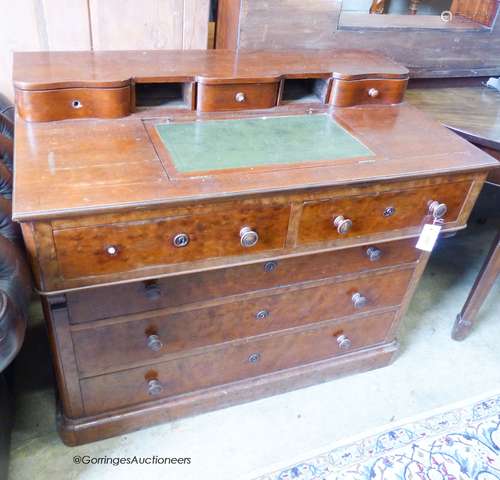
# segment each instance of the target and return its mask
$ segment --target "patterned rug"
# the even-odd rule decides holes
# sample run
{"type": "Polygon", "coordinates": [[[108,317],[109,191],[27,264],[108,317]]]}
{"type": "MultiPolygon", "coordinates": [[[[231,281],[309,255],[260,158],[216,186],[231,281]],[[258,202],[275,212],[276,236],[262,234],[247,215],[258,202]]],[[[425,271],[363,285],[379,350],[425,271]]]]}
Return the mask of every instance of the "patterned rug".
{"type": "Polygon", "coordinates": [[[375,433],[339,444],[308,459],[264,475],[258,476],[254,480],[338,480],[463,480],[468,479],[487,480],[500,479],[500,392],[478,400],[433,412],[429,415],[401,423],[396,426],[392,425],[375,433]]]}

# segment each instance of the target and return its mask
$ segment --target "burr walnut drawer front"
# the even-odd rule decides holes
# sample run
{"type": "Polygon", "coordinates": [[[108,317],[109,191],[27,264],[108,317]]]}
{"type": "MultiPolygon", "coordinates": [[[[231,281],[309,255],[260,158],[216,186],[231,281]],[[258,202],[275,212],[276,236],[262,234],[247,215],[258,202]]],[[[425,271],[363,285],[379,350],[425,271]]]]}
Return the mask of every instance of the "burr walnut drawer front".
{"type": "Polygon", "coordinates": [[[424,222],[432,222],[436,218],[446,224],[456,222],[471,185],[470,180],[409,189],[404,189],[379,193],[375,192],[365,195],[322,199],[304,203],[298,234],[298,244],[305,244],[326,241],[332,241],[403,230],[407,233],[417,233],[424,222]]]}
{"type": "Polygon", "coordinates": [[[271,83],[214,84],[208,84],[202,83],[198,84],[197,109],[202,112],[256,109],[262,109],[274,107],[277,102],[278,88],[279,82],[273,82],[271,83]]]}
{"type": "Polygon", "coordinates": [[[330,99],[330,103],[339,107],[344,107],[356,105],[373,104],[393,104],[402,102],[406,88],[407,80],[387,79],[340,80],[337,79],[333,81],[330,99]]]}
{"type": "Polygon", "coordinates": [[[299,331],[268,335],[248,341],[228,345],[203,353],[169,361],[98,376],[85,378],[80,381],[86,415],[92,415],[115,409],[207,388],[244,379],[333,357],[366,347],[384,342],[394,319],[394,311],[315,325],[299,331]]]}
{"type": "Polygon", "coordinates": [[[421,254],[415,247],[416,239],[406,239],[401,241],[386,242],[340,250],[264,262],[165,278],[94,289],[87,289],[71,292],[66,295],[70,311],[70,322],[74,324],[141,312],[205,301],[222,297],[331,277],[383,268],[401,264],[408,264],[416,262],[421,254]],[[118,303],[115,298],[121,298],[118,303]]]}
{"type": "Polygon", "coordinates": [[[65,279],[136,270],[144,267],[185,262],[210,258],[248,254],[283,248],[286,240],[290,207],[282,204],[276,205],[254,204],[245,208],[232,208],[225,206],[212,212],[158,218],[88,227],[69,228],[53,231],[57,256],[61,273],[65,279]]]}
{"type": "Polygon", "coordinates": [[[160,358],[230,341],[277,331],[325,320],[358,314],[381,308],[397,306],[401,303],[413,272],[412,268],[382,274],[368,275],[352,280],[336,283],[328,283],[317,286],[300,286],[285,293],[278,293],[234,301],[217,305],[174,312],[154,312],[122,318],[116,321],[106,320],[101,324],[84,324],[73,328],[72,336],[80,372],[83,377],[124,368],[133,363],[149,363],[160,358]]]}
{"type": "Polygon", "coordinates": [[[82,118],[116,118],[130,115],[130,86],[113,88],[69,88],[49,90],[29,91],[16,89],[16,100],[21,117],[28,121],[51,121],[82,118]]]}

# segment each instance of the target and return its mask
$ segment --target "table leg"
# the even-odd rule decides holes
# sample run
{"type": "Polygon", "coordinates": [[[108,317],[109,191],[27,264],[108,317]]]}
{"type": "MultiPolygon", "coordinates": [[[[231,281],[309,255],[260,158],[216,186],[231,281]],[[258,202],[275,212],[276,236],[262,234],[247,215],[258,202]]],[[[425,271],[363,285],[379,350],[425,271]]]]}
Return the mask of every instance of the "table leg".
{"type": "Polygon", "coordinates": [[[488,254],[487,258],[475,282],[464,306],[461,312],[457,315],[452,332],[452,338],[459,341],[465,339],[469,334],[476,319],[477,314],[493,285],[500,272],[500,232],[496,237],[491,249],[488,254]]]}
{"type": "Polygon", "coordinates": [[[369,12],[371,14],[383,14],[384,12],[385,4],[385,0],[372,0],[372,3],[369,12]]]}

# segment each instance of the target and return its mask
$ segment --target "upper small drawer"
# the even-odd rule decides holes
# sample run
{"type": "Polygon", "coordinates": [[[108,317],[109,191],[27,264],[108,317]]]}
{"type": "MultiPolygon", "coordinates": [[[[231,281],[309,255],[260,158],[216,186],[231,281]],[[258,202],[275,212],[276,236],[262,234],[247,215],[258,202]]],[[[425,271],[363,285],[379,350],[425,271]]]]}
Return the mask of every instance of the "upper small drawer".
{"type": "Polygon", "coordinates": [[[28,121],[54,121],[67,119],[88,118],[117,118],[126,116],[130,114],[131,91],[129,86],[113,88],[68,88],[49,90],[16,90],[16,102],[18,111],[21,117],[28,121]]]}
{"type": "Polygon", "coordinates": [[[200,213],[192,214],[183,214],[119,223],[62,229],[53,231],[55,246],[61,274],[66,279],[130,271],[148,267],[235,255],[242,255],[283,248],[286,240],[290,208],[288,204],[252,204],[240,205],[221,204],[205,210],[200,207],[200,213]]]}
{"type": "Polygon", "coordinates": [[[433,222],[433,211],[445,224],[455,222],[459,215],[471,185],[471,181],[455,182],[417,188],[401,189],[380,193],[375,192],[356,196],[322,199],[304,203],[298,234],[298,244],[304,244],[345,239],[405,230],[405,234],[418,232],[423,222],[433,222]]]}
{"type": "Polygon", "coordinates": [[[250,83],[228,84],[216,84],[198,83],[197,110],[203,112],[255,109],[262,109],[274,107],[277,103],[277,99],[279,82],[274,82],[270,83],[250,83]]]}
{"type": "Polygon", "coordinates": [[[334,79],[330,96],[330,103],[335,106],[340,107],[345,107],[357,105],[374,104],[394,104],[402,102],[406,89],[407,83],[407,79],[374,79],[352,80],[342,80],[334,79]]]}

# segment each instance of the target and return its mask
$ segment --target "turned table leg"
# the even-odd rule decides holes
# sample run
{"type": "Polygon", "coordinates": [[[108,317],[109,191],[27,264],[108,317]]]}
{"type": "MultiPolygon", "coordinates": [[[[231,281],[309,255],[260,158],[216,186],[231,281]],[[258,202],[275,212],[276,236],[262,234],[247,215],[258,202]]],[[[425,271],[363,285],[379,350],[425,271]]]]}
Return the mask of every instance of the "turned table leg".
{"type": "Polygon", "coordinates": [[[496,279],[500,272],[500,234],[497,234],[495,240],[484,264],[475,282],[464,306],[461,312],[458,314],[453,327],[452,336],[453,340],[464,340],[469,334],[475,321],[478,312],[491,289],[496,279]]]}
{"type": "Polygon", "coordinates": [[[385,0],[373,0],[369,11],[370,14],[383,14],[384,12],[385,4],[385,0]]]}

